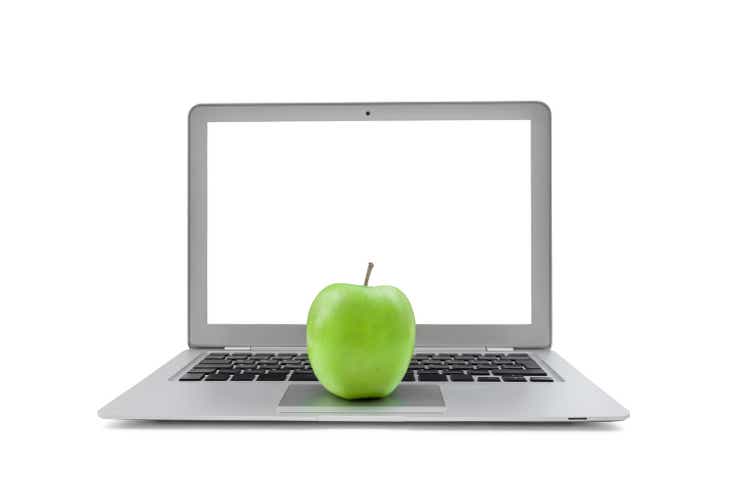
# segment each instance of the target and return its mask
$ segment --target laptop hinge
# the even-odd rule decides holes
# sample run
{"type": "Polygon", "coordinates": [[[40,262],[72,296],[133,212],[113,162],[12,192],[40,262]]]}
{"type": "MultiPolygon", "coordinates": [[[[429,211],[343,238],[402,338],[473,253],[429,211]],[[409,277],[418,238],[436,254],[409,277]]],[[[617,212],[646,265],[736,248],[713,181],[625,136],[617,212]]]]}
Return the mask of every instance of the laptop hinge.
{"type": "MultiPolygon", "coordinates": [[[[507,352],[515,350],[513,347],[497,347],[485,346],[485,350],[488,352],[507,352]]],[[[239,350],[252,350],[252,346],[226,346],[222,348],[225,350],[230,350],[234,351],[239,350]]]]}

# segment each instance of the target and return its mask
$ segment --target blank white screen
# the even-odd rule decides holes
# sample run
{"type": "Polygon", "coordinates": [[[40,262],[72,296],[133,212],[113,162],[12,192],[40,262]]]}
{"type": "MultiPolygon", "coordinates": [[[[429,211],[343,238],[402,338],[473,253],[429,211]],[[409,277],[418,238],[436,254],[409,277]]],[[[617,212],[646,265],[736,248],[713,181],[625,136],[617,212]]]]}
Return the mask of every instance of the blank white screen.
{"type": "Polygon", "coordinates": [[[531,320],[530,122],[523,120],[484,121],[447,121],[265,122],[213,122],[208,124],[207,261],[207,311],[209,324],[304,324],[313,297],[330,282],[362,283],[368,260],[376,263],[369,285],[387,284],[399,287],[410,298],[418,324],[529,324],[531,320]]]}

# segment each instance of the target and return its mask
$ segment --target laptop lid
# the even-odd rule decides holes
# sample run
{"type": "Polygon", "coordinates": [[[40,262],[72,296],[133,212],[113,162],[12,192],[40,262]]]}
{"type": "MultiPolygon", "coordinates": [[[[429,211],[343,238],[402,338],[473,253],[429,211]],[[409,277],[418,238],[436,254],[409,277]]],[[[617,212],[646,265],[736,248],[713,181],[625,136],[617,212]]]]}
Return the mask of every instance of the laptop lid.
{"type": "Polygon", "coordinates": [[[318,291],[332,282],[361,282],[368,260],[376,262],[370,285],[389,284],[401,288],[412,301],[417,322],[417,347],[448,347],[545,348],[551,345],[550,217],[550,111],[539,102],[476,102],[464,103],[237,104],[206,104],[194,106],[189,113],[189,341],[190,347],[304,346],[307,308],[318,291]]]}

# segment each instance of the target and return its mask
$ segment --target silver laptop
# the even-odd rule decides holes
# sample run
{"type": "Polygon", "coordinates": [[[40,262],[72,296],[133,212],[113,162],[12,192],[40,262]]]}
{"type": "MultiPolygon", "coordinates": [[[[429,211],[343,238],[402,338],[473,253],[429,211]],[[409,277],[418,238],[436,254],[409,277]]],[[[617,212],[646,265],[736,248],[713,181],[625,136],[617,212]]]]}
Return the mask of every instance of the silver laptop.
{"type": "Polygon", "coordinates": [[[108,419],[195,420],[499,421],[510,422],[613,421],[627,419],[629,412],[551,350],[550,205],[550,110],[537,102],[476,102],[466,103],[243,104],[195,106],[189,113],[189,305],[188,348],[98,412],[108,419]],[[305,351],[305,322],[312,298],[329,283],[360,283],[368,261],[376,262],[370,283],[398,286],[410,299],[418,322],[415,352],[402,382],[388,398],[349,402],[331,395],[317,382],[305,351]]]}

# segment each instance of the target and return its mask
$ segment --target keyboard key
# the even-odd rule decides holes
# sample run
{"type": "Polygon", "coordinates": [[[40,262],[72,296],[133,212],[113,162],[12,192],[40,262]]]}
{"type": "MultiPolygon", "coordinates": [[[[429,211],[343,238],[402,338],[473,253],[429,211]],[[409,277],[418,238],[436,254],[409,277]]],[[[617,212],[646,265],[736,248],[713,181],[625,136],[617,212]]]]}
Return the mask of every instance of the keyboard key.
{"type": "Polygon", "coordinates": [[[237,369],[221,369],[216,372],[219,374],[236,375],[241,373],[241,370],[237,369]]]}
{"type": "Polygon", "coordinates": [[[199,381],[203,378],[204,374],[185,374],[178,380],[183,381],[199,381]]]}
{"type": "Polygon", "coordinates": [[[287,376],[287,372],[281,372],[269,371],[268,373],[264,374],[258,376],[257,381],[284,381],[287,376]]]}
{"type": "Polygon", "coordinates": [[[492,370],[492,375],[503,376],[503,375],[510,376],[514,375],[520,372],[522,372],[522,370],[511,370],[503,368],[501,369],[492,370]]]}
{"type": "Polygon", "coordinates": [[[505,376],[501,379],[505,382],[526,382],[526,380],[524,377],[512,376],[505,376]]]}
{"type": "Polygon", "coordinates": [[[216,369],[212,368],[200,368],[196,367],[190,370],[191,375],[192,374],[199,373],[205,374],[206,373],[212,373],[216,371],[216,369]]]}
{"type": "Polygon", "coordinates": [[[453,382],[473,382],[474,378],[470,375],[462,374],[451,374],[449,379],[453,382]]]}
{"type": "Polygon", "coordinates": [[[530,381],[533,382],[553,382],[553,379],[549,377],[530,377],[530,381]]]}
{"type": "Polygon", "coordinates": [[[229,379],[230,375],[224,374],[211,374],[207,376],[206,376],[205,380],[208,381],[226,381],[229,379]]]}
{"type": "Polygon", "coordinates": [[[432,373],[425,373],[419,372],[419,380],[426,382],[436,382],[447,381],[447,376],[442,374],[432,373]]]}
{"type": "Polygon", "coordinates": [[[509,369],[505,368],[501,370],[497,370],[493,371],[493,374],[503,376],[546,376],[547,374],[542,370],[535,370],[513,369],[509,369]]]}
{"type": "Polygon", "coordinates": [[[523,366],[528,369],[541,369],[541,367],[534,361],[530,359],[522,360],[524,359],[519,359],[517,362],[518,365],[523,366]]]}
{"type": "Polygon", "coordinates": [[[256,375],[252,374],[237,374],[239,375],[235,375],[232,379],[232,381],[253,381],[256,375]]]}
{"type": "Polygon", "coordinates": [[[529,354],[525,353],[510,353],[506,355],[509,358],[529,358],[529,354]]]}
{"type": "Polygon", "coordinates": [[[490,374],[489,370],[483,369],[478,369],[474,370],[469,370],[468,373],[472,375],[488,375],[490,374]]]}
{"type": "Polygon", "coordinates": [[[413,372],[407,372],[404,376],[402,380],[402,382],[413,382],[415,381],[415,377],[413,372]]]}
{"type": "Polygon", "coordinates": [[[477,378],[478,383],[479,382],[500,382],[500,378],[498,377],[490,377],[492,376],[483,377],[481,376],[477,378]]]}
{"type": "Polygon", "coordinates": [[[314,374],[312,373],[304,373],[296,372],[291,375],[290,380],[291,381],[316,381],[318,380],[314,374]]]}
{"type": "Polygon", "coordinates": [[[206,365],[201,364],[194,367],[193,370],[209,370],[213,372],[219,369],[232,369],[232,365],[210,365],[206,366],[206,365]]]}

